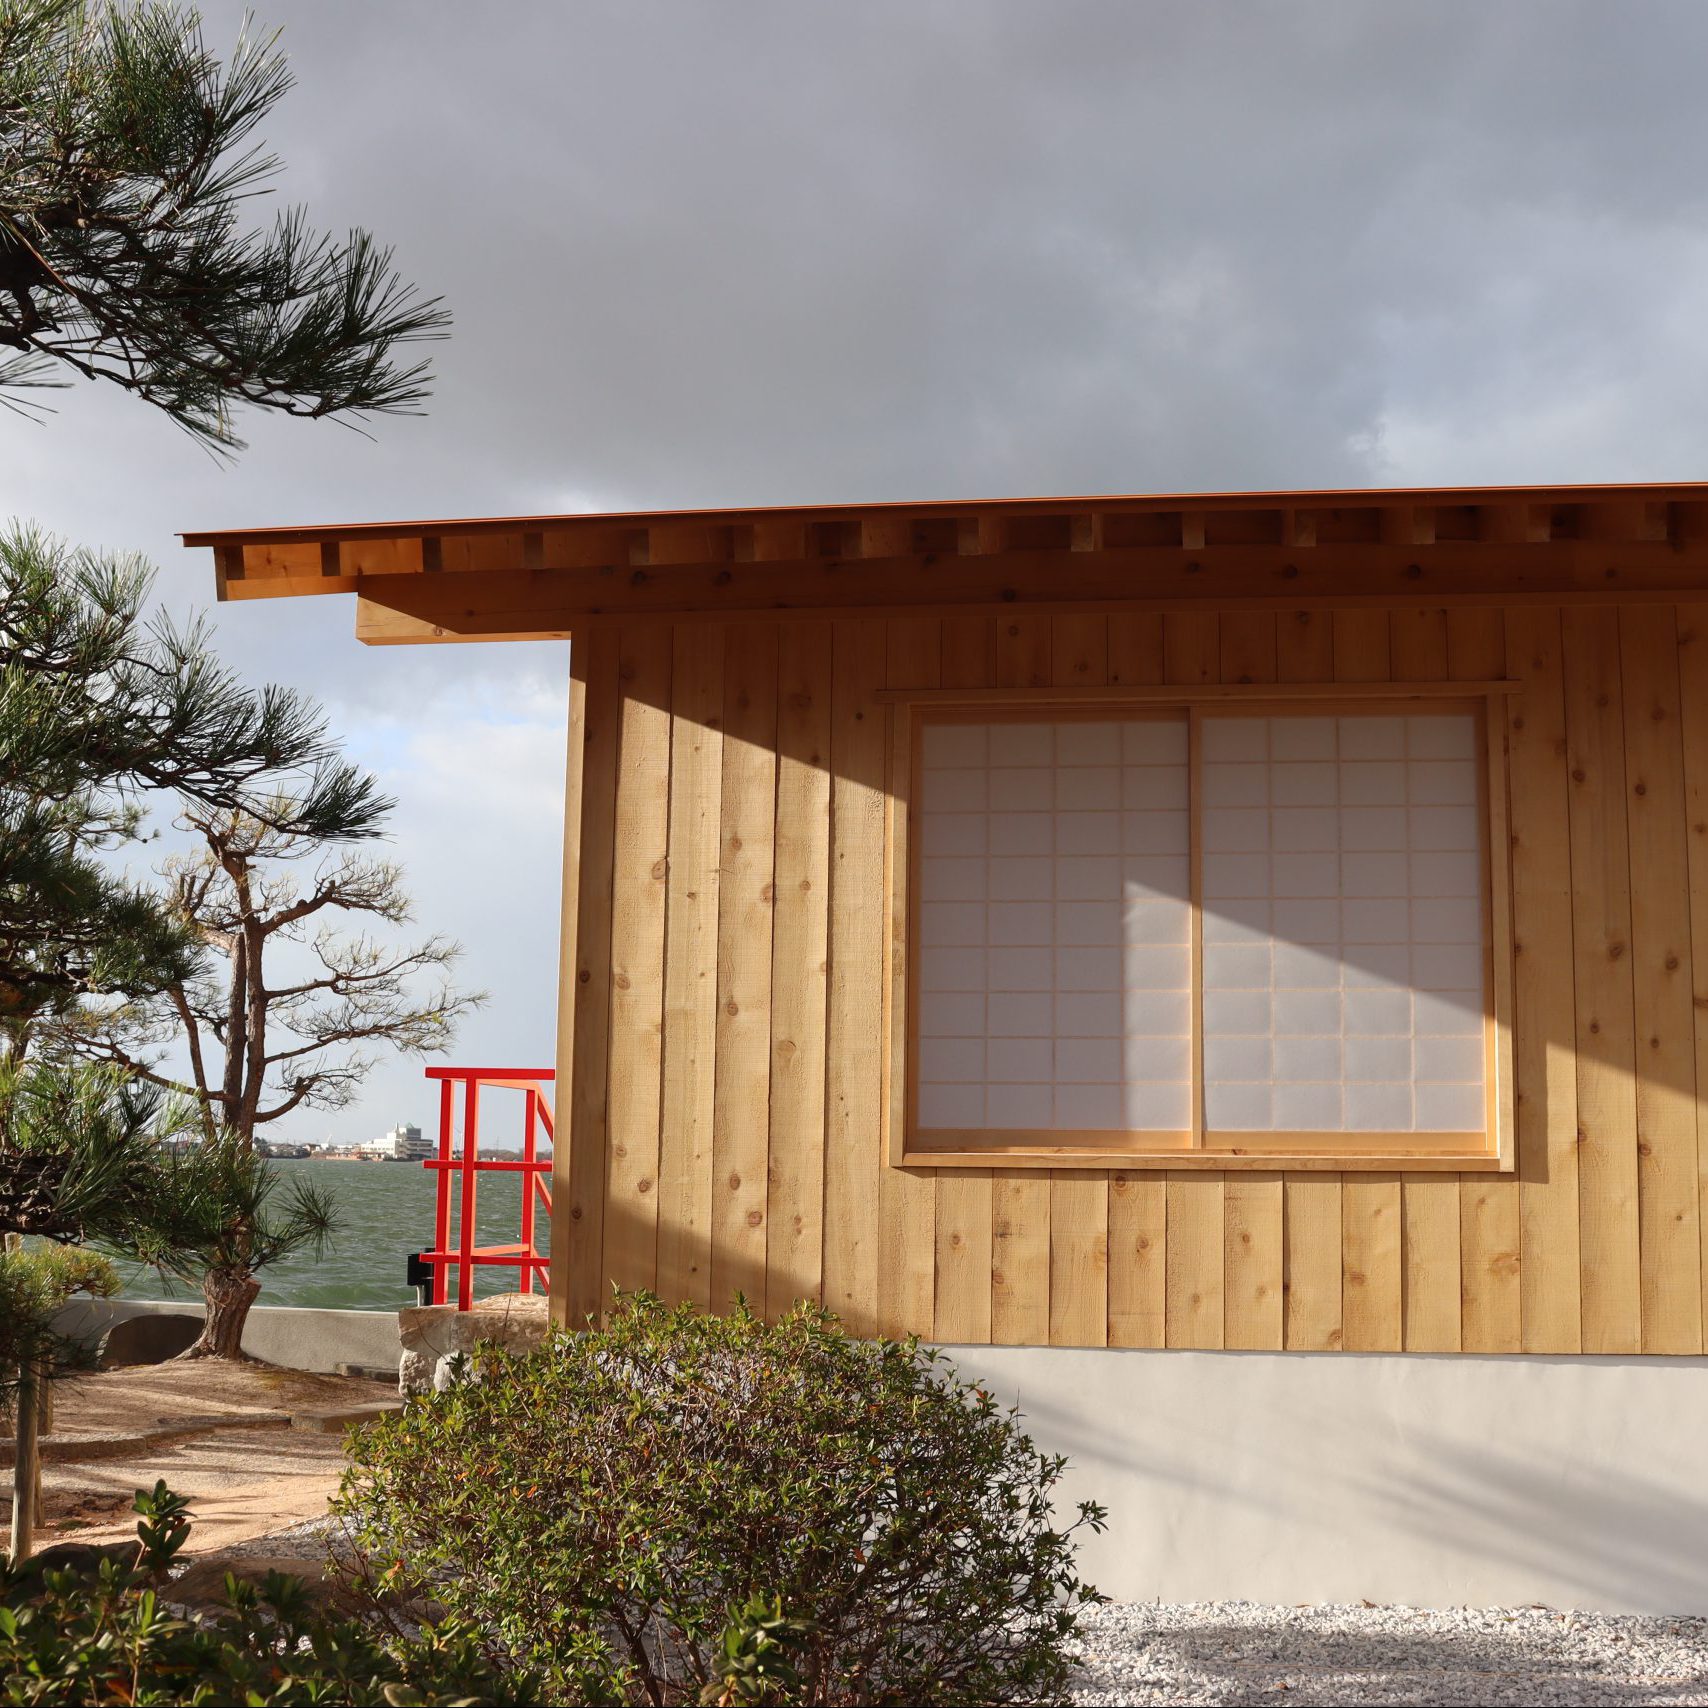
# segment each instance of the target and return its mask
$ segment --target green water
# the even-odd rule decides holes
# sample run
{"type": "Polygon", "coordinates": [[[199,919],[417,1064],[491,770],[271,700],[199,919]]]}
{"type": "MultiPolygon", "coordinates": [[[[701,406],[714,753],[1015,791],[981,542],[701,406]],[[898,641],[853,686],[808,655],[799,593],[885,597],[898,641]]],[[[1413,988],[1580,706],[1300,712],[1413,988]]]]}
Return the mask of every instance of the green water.
{"type": "MultiPolygon", "coordinates": [[[[303,1251],[263,1271],[259,1305],[385,1310],[415,1303],[415,1295],[406,1283],[406,1257],[432,1245],[435,1203],[435,1174],[414,1163],[358,1163],[307,1159],[274,1162],[283,1179],[307,1178],[331,1196],[342,1224],[320,1257],[303,1251]]],[[[515,1244],[520,1236],[521,1173],[484,1174],[476,1198],[477,1244],[515,1244]]],[[[126,1295],[153,1299],[185,1297],[184,1289],[167,1286],[148,1270],[126,1276],[126,1295]]],[[[516,1270],[480,1267],[475,1271],[477,1297],[515,1289],[516,1270]]],[[[549,1217],[537,1207],[534,1249],[543,1253],[549,1245],[549,1217]]],[[[456,1237],[458,1207],[453,1197],[452,1244],[456,1237]]]]}

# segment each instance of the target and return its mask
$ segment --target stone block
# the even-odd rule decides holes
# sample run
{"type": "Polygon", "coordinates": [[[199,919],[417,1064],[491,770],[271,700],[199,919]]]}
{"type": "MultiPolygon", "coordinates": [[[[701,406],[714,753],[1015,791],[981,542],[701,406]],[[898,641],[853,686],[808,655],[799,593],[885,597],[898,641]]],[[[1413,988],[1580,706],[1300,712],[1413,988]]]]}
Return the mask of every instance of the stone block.
{"type": "Polygon", "coordinates": [[[548,1301],[541,1295],[506,1294],[480,1301],[466,1313],[448,1305],[409,1307],[397,1313],[402,1350],[399,1367],[399,1391],[404,1395],[444,1391],[459,1379],[459,1364],[481,1343],[493,1343],[510,1352],[526,1353],[541,1345],[549,1329],[548,1301]]]}

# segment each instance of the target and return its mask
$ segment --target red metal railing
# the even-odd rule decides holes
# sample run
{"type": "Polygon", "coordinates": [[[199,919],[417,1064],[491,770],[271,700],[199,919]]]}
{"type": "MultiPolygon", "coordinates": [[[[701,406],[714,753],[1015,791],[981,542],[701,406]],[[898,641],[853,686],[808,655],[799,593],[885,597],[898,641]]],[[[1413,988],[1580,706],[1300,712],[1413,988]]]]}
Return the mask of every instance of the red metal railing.
{"type": "Polygon", "coordinates": [[[432,1273],[432,1303],[446,1304],[451,1269],[456,1269],[456,1303],[459,1311],[471,1308],[476,1267],[512,1267],[518,1270],[518,1291],[532,1293],[536,1276],[545,1284],[549,1261],[534,1250],[536,1204],[551,1212],[549,1181],[552,1159],[536,1155],[541,1135],[549,1144],[553,1135],[552,1110],[543,1089],[554,1077],[552,1069],[428,1068],[425,1076],[440,1083],[438,1152],[422,1164],[437,1173],[434,1248],[419,1255],[432,1273]],[[518,1244],[475,1245],[478,1182],[482,1173],[520,1172],[523,1177],[518,1244]],[[522,1157],[518,1159],[479,1156],[480,1094],[483,1089],[517,1090],[524,1094],[522,1157]],[[460,1150],[454,1144],[459,1087],[462,1110],[460,1150]],[[456,1243],[452,1244],[453,1189],[458,1193],[456,1243]]]}

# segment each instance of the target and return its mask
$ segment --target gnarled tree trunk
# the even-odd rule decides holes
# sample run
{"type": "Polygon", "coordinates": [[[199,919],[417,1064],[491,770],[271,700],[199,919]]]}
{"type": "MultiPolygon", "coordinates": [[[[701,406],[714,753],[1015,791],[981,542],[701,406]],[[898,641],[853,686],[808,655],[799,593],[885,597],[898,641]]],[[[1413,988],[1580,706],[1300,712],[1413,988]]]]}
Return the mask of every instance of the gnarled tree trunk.
{"type": "Polygon", "coordinates": [[[237,1360],[246,1358],[241,1343],[249,1311],[261,1289],[260,1282],[247,1270],[210,1266],[204,1274],[205,1321],[201,1336],[180,1356],[187,1359],[215,1357],[237,1360]]]}

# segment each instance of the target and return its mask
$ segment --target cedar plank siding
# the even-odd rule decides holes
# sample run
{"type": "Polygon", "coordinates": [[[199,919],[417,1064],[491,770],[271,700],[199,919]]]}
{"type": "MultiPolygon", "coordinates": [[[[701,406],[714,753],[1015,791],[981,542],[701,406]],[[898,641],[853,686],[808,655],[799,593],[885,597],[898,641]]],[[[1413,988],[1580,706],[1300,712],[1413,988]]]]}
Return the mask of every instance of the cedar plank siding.
{"type": "Polygon", "coordinates": [[[968,1343],[1431,1352],[1702,1352],[1705,1278],[1698,1075],[1708,1072],[1708,605],[1656,603],[825,617],[814,621],[595,620],[576,631],[574,739],[585,743],[574,815],[565,1028],[576,1062],[559,1167],[559,1255],[571,1321],[600,1310],[614,1281],[719,1307],[738,1289],[771,1315],[799,1296],[821,1299],[857,1329],[968,1343]],[[943,686],[1498,679],[1522,684],[1504,703],[1512,877],[1517,1170],[1510,1174],[890,1168],[881,1152],[891,941],[885,875],[889,709],[878,690],[943,686]]]}

